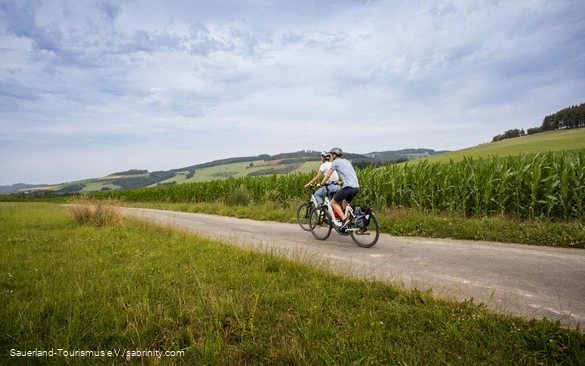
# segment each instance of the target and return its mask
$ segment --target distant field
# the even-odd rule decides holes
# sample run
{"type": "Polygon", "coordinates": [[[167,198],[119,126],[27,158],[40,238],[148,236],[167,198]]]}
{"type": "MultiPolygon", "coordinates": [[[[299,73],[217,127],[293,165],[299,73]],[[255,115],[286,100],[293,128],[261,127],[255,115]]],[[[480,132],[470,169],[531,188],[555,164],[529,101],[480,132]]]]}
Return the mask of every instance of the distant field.
{"type": "MultiPolygon", "coordinates": [[[[244,177],[251,173],[273,167],[280,167],[278,160],[272,161],[254,160],[256,161],[235,163],[206,168],[197,169],[193,177],[186,180],[187,171],[178,172],[176,176],[161,182],[162,183],[169,183],[175,180],[177,184],[197,182],[204,182],[219,179],[226,179],[230,177],[237,178],[244,177]],[[250,162],[253,165],[250,167],[250,162]]],[[[319,159],[315,159],[315,162],[306,162],[293,172],[300,172],[305,173],[317,170],[321,163],[319,159]]]]}
{"type": "Polygon", "coordinates": [[[115,185],[108,182],[91,182],[86,185],[80,192],[83,193],[87,193],[97,191],[101,191],[102,188],[106,187],[111,189],[112,190],[120,189],[120,186],[115,185]]]}
{"type": "Polygon", "coordinates": [[[316,161],[306,162],[299,168],[294,171],[294,173],[308,173],[312,171],[316,172],[319,168],[321,164],[321,160],[314,160],[316,161]]]}
{"type": "Polygon", "coordinates": [[[144,177],[149,175],[148,173],[144,173],[142,174],[133,174],[117,175],[113,175],[97,178],[95,179],[98,180],[108,180],[124,178],[131,178],[144,177]]]}
{"type": "MultiPolygon", "coordinates": [[[[54,191],[70,186],[78,184],[86,184],[86,185],[94,183],[96,181],[93,179],[84,179],[86,180],[81,180],[52,185],[43,187],[28,189],[22,189],[19,191],[54,191]]],[[[98,185],[102,184],[103,183],[98,183],[98,185]]],[[[114,186],[112,187],[116,187],[118,186],[114,186]]],[[[85,189],[84,187],[84,191],[85,193],[85,189]]],[[[101,190],[101,185],[100,188],[101,190]]]]}
{"type": "Polygon", "coordinates": [[[482,157],[497,156],[504,157],[525,154],[553,151],[585,149],[585,128],[561,131],[553,131],[547,132],[485,144],[469,148],[441,154],[417,161],[427,160],[429,162],[438,162],[461,161],[465,156],[470,157],[482,157]]]}
{"type": "Polygon", "coordinates": [[[36,191],[51,190],[55,190],[61,188],[61,186],[59,185],[55,185],[51,186],[46,186],[34,188],[27,188],[21,189],[18,191],[36,191]]]}

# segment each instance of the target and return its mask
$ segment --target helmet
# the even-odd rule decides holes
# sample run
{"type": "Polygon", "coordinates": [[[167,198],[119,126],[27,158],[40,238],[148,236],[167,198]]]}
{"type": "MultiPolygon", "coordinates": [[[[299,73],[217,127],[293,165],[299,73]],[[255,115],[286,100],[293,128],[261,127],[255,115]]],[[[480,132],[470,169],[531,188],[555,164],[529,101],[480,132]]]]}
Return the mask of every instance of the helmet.
{"type": "Polygon", "coordinates": [[[342,149],[335,147],[330,150],[331,155],[332,154],[336,154],[338,156],[342,156],[343,154],[343,153],[342,149]]]}
{"type": "Polygon", "coordinates": [[[331,154],[330,153],[326,151],[322,151],[321,154],[321,156],[327,158],[328,160],[331,156],[331,154]]]}

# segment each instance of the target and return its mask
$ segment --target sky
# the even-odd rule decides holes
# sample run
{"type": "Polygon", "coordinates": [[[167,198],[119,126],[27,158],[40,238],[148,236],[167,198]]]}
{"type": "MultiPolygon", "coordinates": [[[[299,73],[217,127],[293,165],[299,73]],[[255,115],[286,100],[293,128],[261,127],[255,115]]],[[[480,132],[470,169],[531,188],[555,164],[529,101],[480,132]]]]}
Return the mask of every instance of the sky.
{"type": "Polygon", "coordinates": [[[225,158],[341,147],[344,151],[356,153],[414,148],[456,150],[484,143],[508,129],[539,127],[544,117],[566,107],[585,102],[585,0],[445,1],[407,0],[215,0],[211,1],[79,0],[0,0],[0,186],[15,183],[50,184],[97,177],[128,169],[168,170],[225,158]]]}

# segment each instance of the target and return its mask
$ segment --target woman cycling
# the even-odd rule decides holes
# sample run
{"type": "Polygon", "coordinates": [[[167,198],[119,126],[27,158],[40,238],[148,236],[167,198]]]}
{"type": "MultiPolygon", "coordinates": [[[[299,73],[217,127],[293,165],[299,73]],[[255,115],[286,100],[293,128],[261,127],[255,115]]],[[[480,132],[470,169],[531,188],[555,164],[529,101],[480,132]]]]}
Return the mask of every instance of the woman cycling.
{"type": "MultiPolygon", "coordinates": [[[[323,175],[327,174],[330,169],[332,164],[330,161],[331,155],[329,152],[323,151],[321,154],[322,163],[317,174],[310,182],[305,185],[305,188],[307,188],[316,181],[323,175]]],[[[319,205],[323,203],[323,197],[326,193],[326,187],[322,187],[315,192],[314,195],[319,205]]],[[[336,184],[328,186],[329,196],[331,197],[341,188],[336,184]]],[[[338,182],[339,178],[337,172],[333,172],[326,183],[338,182]]]]}

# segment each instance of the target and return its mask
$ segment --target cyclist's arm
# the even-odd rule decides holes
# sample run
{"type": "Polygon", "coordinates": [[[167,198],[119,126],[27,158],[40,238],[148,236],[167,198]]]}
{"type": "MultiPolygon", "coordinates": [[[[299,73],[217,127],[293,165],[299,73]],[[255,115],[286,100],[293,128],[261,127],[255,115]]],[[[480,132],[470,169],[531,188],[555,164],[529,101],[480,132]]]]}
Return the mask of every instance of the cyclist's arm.
{"type": "Polygon", "coordinates": [[[308,183],[305,186],[306,188],[312,184],[319,179],[319,177],[323,174],[322,171],[318,171],[317,175],[308,183]]]}

